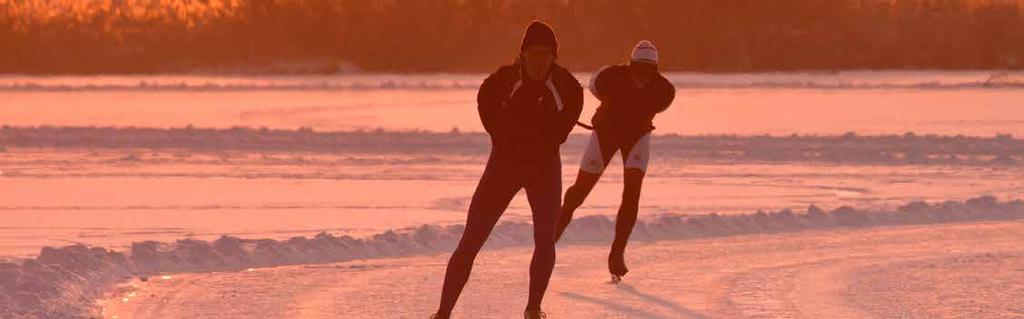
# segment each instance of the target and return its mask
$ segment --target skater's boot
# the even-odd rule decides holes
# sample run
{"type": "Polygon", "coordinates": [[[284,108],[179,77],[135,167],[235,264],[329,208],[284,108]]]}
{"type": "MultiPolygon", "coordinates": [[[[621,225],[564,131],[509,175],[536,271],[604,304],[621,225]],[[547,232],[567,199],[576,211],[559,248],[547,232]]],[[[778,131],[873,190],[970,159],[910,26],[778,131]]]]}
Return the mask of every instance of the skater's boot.
{"type": "Polygon", "coordinates": [[[431,316],[430,315],[430,319],[449,319],[450,317],[451,316],[445,315],[443,315],[439,313],[436,313],[431,316]]]}
{"type": "Polygon", "coordinates": [[[539,309],[528,309],[524,311],[524,319],[543,319],[547,318],[547,317],[546,313],[545,313],[539,309]]]}
{"type": "Polygon", "coordinates": [[[617,282],[621,280],[621,278],[628,273],[628,269],[625,264],[624,257],[624,252],[616,252],[614,251],[609,254],[608,261],[608,268],[613,278],[612,277],[613,282],[617,282]]]}

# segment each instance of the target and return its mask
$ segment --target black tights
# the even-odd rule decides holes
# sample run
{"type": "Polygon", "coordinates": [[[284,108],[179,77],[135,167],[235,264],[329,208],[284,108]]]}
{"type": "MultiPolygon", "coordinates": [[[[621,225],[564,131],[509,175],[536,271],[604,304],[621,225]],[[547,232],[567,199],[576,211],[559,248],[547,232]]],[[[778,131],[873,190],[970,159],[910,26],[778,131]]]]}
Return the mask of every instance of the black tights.
{"type": "MultiPolygon", "coordinates": [[[[639,202],[645,171],[641,169],[624,167],[624,186],[622,194],[622,200],[616,217],[616,232],[611,251],[611,257],[622,257],[628,240],[636,223],[639,207],[639,202]]],[[[560,239],[566,228],[571,222],[575,210],[579,208],[601,177],[601,173],[592,173],[581,169],[578,173],[577,178],[573,185],[567,189],[556,235],[556,241],[560,239]]],[[[606,134],[600,131],[595,131],[603,164],[606,168],[617,151],[621,155],[623,164],[627,165],[630,154],[640,139],[630,140],[626,144],[615,138],[615,134],[606,134]]]]}
{"type": "Polygon", "coordinates": [[[525,163],[492,153],[471,201],[465,229],[459,244],[449,261],[446,272],[438,314],[445,318],[451,313],[470,275],[475,259],[494,227],[514,196],[521,188],[525,188],[529,203],[533,212],[534,236],[535,247],[530,266],[530,288],[527,309],[539,309],[550,279],[556,258],[555,247],[555,234],[561,203],[561,168],[560,157],[556,155],[539,162],[525,163]]]}
{"type": "MultiPolygon", "coordinates": [[[[639,202],[644,175],[644,171],[638,169],[626,168],[624,174],[624,185],[621,204],[617,214],[616,223],[616,231],[609,258],[622,258],[629,238],[637,220],[639,207],[639,202]]],[[[574,184],[567,190],[556,235],[556,242],[561,237],[571,221],[574,213],[582,204],[602,175],[598,173],[591,173],[580,170],[574,184]]],[[[609,269],[613,274],[624,275],[627,270],[622,265],[620,270],[610,262],[609,269]]]]}

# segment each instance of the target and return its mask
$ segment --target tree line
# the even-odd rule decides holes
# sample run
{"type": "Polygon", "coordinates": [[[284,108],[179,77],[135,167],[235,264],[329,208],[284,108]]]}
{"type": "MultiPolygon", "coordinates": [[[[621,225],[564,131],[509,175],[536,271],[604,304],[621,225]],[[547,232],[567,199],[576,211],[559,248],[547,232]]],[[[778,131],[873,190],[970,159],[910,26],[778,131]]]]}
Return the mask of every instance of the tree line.
{"type": "Polygon", "coordinates": [[[0,73],[134,73],[242,70],[329,72],[353,70],[407,72],[483,72],[514,59],[524,26],[533,19],[541,19],[555,27],[561,43],[560,61],[571,68],[584,70],[624,60],[636,39],[649,38],[659,45],[664,69],[717,72],[864,69],[1019,69],[1024,62],[1024,0],[634,0],[79,0],[0,0],[0,73]]]}

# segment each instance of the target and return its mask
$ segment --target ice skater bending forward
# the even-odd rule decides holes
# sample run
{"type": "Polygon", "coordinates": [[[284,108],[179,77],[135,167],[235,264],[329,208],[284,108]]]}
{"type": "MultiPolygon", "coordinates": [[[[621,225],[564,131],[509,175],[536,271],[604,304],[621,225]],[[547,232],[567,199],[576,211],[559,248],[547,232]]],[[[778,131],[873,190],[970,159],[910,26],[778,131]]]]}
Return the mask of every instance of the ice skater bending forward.
{"type": "Polygon", "coordinates": [[[638,43],[633,50],[631,60],[627,65],[610,66],[603,68],[591,79],[590,91],[602,102],[592,119],[593,131],[581,163],[576,181],[566,192],[557,234],[559,239],[571,221],[574,211],[579,208],[599,179],[614,154],[620,150],[624,165],[624,187],[621,204],[617,215],[615,236],[608,258],[608,267],[614,282],[618,282],[628,271],[625,262],[624,253],[626,245],[637,219],[641,189],[650,156],[650,132],[655,128],[652,124],[655,115],[667,109],[675,98],[675,87],[658,72],[658,49],[650,42],[645,40],[638,43]]]}
{"type": "Polygon", "coordinates": [[[529,319],[546,317],[541,310],[541,303],[555,263],[555,235],[561,207],[561,174],[560,147],[573,128],[581,113],[583,102],[583,89],[570,72],[555,63],[558,45],[553,30],[544,23],[534,22],[527,27],[516,63],[499,68],[484,81],[478,92],[478,110],[484,127],[491,137],[492,149],[484,171],[470,203],[465,229],[461,239],[448,264],[439,307],[433,318],[449,318],[459,296],[470,275],[475,258],[512,198],[521,188],[525,188],[533,218],[535,247],[530,267],[529,297],[524,316],[529,319]]]}

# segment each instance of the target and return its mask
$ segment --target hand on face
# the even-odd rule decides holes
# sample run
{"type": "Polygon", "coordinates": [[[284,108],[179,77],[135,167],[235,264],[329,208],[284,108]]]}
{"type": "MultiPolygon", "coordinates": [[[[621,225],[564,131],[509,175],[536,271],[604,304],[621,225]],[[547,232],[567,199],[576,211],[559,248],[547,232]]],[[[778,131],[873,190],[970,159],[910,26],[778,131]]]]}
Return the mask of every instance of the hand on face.
{"type": "Polygon", "coordinates": [[[545,78],[550,70],[555,59],[555,55],[550,48],[542,46],[530,46],[522,51],[522,60],[524,70],[527,77],[536,80],[540,80],[545,78]]]}

